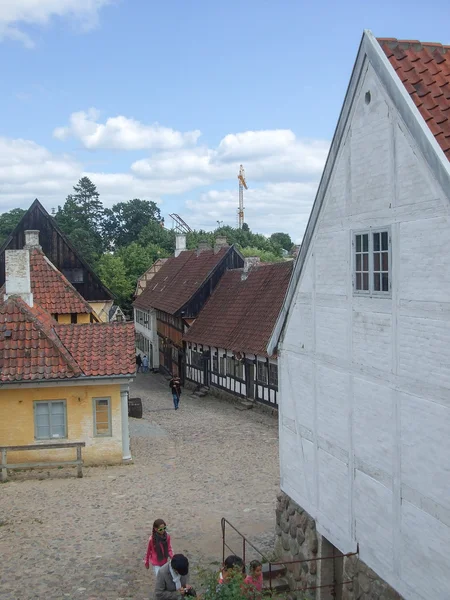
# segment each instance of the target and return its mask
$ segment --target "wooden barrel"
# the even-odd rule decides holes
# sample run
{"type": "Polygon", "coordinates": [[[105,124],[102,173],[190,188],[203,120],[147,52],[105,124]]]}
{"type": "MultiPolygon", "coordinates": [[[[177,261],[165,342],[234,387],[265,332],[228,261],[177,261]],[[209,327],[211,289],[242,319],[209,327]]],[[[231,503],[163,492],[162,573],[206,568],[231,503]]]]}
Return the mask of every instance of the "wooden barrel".
{"type": "Polygon", "coordinates": [[[129,398],[128,401],[128,416],[131,417],[138,418],[142,418],[143,412],[142,402],[141,398],[129,398]]]}

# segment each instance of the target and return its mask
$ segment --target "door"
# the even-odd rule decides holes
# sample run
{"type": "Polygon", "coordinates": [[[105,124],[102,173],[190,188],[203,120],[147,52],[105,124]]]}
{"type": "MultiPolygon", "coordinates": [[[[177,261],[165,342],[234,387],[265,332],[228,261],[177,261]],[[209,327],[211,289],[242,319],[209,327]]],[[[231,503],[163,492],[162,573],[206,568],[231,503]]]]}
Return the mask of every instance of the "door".
{"type": "Polygon", "coordinates": [[[253,362],[247,362],[245,365],[245,374],[246,390],[246,394],[247,398],[251,399],[255,399],[255,379],[254,375],[255,371],[255,366],[253,362]]]}

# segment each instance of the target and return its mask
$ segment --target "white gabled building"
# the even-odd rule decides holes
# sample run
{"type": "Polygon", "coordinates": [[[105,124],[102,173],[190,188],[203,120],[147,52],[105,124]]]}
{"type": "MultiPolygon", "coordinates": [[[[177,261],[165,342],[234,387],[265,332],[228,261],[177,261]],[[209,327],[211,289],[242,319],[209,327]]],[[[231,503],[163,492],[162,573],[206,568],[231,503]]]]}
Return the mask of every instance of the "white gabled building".
{"type": "MultiPolygon", "coordinates": [[[[359,552],[359,556],[341,560],[335,568],[336,592],[341,599],[368,599],[449,600],[450,592],[450,161],[450,46],[375,39],[371,32],[365,32],[286,299],[268,348],[269,355],[278,347],[279,371],[281,494],[278,507],[278,531],[287,555],[299,553],[308,558],[318,554],[359,552]],[[311,530],[291,544],[289,524],[295,517],[292,507],[309,514],[311,530]]],[[[319,561],[316,575],[311,568],[301,575],[308,585],[325,585],[332,576],[328,561],[319,561]]],[[[314,598],[329,598],[330,588],[320,588],[314,598]]]]}

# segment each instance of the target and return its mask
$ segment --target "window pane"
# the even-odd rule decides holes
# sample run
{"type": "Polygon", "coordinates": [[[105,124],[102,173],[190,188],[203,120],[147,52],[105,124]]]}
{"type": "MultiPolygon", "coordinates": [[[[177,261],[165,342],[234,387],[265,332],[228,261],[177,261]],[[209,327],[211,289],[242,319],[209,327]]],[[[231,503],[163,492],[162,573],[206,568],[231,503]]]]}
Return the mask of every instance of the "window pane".
{"type": "Polygon", "coordinates": [[[387,271],[388,271],[388,252],[384,252],[383,254],[382,252],[382,269],[380,270],[387,271]]]}
{"type": "Polygon", "coordinates": [[[50,438],[50,429],[48,425],[46,426],[39,426],[38,424],[37,429],[37,438],[42,439],[46,439],[50,438]]]}
{"type": "Polygon", "coordinates": [[[356,252],[361,252],[361,235],[356,235],[356,252]]]}
{"type": "Polygon", "coordinates": [[[381,249],[385,251],[389,250],[388,249],[388,232],[382,232],[381,235],[381,249]]]}
{"type": "Polygon", "coordinates": [[[374,233],[373,236],[373,249],[375,252],[380,250],[380,234],[378,233],[374,233]]]}
{"type": "Polygon", "coordinates": [[[363,240],[363,246],[362,248],[364,252],[368,252],[368,234],[365,234],[362,236],[363,240]]]}
{"type": "Polygon", "coordinates": [[[49,411],[49,406],[47,402],[40,402],[35,405],[36,414],[39,415],[47,415],[48,417],[49,411]]]}
{"type": "Polygon", "coordinates": [[[363,290],[368,291],[369,289],[369,274],[367,273],[363,273],[363,290]]]}
{"type": "Polygon", "coordinates": [[[357,254],[356,257],[356,271],[361,271],[361,254],[357,254]]]}
{"type": "Polygon", "coordinates": [[[380,271],[380,255],[379,253],[375,253],[374,256],[374,271],[380,271]]]}
{"type": "Polygon", "coordinates": [[[374,276],[374,290],[376,291],[380,291],[380,275],[379,273],[375,273],[374,276]]]}
{"type": "Polygon", "coordinates": [[[382,291],[389,291],[389,282],[388,273],[382,273],[382,291]]]}
{"type": "Polygon", "coordinates": [[[363,254],[363,271],[367,271],[369,270],[368,263],[368,254],[363,254]]]}
{"type": "Polygon", "coordinates": [[[357,290],[361,290],[361,273],[356,273],[356,288],[357,290]]]}

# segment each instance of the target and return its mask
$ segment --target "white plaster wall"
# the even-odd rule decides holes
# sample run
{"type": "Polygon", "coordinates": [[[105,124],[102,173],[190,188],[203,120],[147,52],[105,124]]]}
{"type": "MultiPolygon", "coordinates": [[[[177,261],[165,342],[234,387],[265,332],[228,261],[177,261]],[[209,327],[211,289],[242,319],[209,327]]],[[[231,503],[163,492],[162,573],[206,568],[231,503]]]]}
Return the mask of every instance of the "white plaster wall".
{"type": "Polygon", "coordinates": [[[343,552],[354,551],[359,543],[360,557],[406,599],[448,600],[450,596],[450,250],[449,191],[441,190],[371,66],[367,65],[344,137],[279,347],[280,456],[282,489],[316,518],[318,530],[343,552]],[[392,239],[392,294],[388,299],[353,296],[351,265],[351,232],[356,230],[390,226],[392,239]],[[372,100],[367,106],[363,98],[369,89],[372,100]]]}

